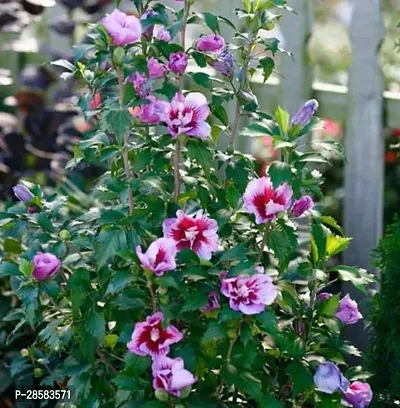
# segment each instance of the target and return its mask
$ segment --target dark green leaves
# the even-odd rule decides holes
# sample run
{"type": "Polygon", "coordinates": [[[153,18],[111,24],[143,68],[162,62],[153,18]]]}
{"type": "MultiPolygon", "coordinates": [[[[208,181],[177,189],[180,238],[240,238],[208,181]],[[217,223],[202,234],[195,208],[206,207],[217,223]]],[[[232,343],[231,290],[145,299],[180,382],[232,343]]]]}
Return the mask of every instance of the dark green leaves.
{"type": "Polygon", "coordinates": [[[132,123],[132,117],[129,112],[124,109],[114,109],[103,112],[101,119],[102,126],[103,130],[113,130],[117,139],[120,144],[122,144],[124,134],[128,131],[132,123]]]}
{"type": "Polygon", "coordinates": [[[109,228],[103,230],[98,237],[98,241],[99,245],[96,249],[96,257],[98,264],[99,268],[105,264],[111,257],[116,256],[118,252],[123,250],[127,248],[127,241],[125,232],[116,228],[109,228]]]}
{"type": "Polygon", "coordinates": [[[290,165],[287,164],[283,162],[274,161],[270,166],[268,170],[268,173],[272,181],[274,188],[276,188],[280,185],[286,182],[290,182],[292,179],[292,174],[290,165]]]}
{"type": "Polygon", "coordinates": [[[97,312],[93,311],[91,311],[86,321],[86,327],[89,333],[93,335],[99,342],[99,343],[103,343],[104,342],[105,330],[105,321],[103,315],[97,312]]]}
{"type": "Polygon", "coordinates": [[[264,82],[265,83],[272,73],[274,69],[275,65],[275,63],[273,59],[269,57],[267,57],[260,60],[260,66],[263,72],[264,82]]]}

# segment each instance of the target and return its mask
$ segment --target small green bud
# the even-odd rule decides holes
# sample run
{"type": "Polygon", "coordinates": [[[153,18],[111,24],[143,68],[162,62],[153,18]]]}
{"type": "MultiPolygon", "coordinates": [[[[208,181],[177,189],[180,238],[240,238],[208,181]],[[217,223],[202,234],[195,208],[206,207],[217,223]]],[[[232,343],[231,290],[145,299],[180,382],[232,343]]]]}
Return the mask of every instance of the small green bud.
{"type": "Polygon", "coordinates": [[[156,390],[155,392],[155,396],[157,400],[164,402],[168,401],[169,397],[168,393],[164,390],[156,390]]]}
{"type": "Polygon", "coordinates": [[[277,218],[280,219],[284,219],[286,215],[286,213],[284,212],[280,212],[277,214],[277,218]]]}
{"type": "Polygon", "coordinates": [[[20,353],[22,357],[29,357],[30,354],[28,349],[24,348],[20,350],[20,353]]]}
{"type": "Polygon", "coordinates": [[[84,79],[89,82],[93,81],[94,77],[94,73],[92,71],[88,70],[84,70],[83,75],[84,79]]]}
{"type": "Polygon", "coordinates": [[[119,47],[115,49],[113,53],[113,58],[116,64],[117,63],[118,65],[122,65],[124,61],[125,57],[125,50],[121,47],[119,47]]]}
{"type": "Polygon", "coordinates": [[[168,291],[168,288],[166,287],[160,286],[157,290],[157,292],[161,295],[166,295],[168,291]]]}
{"type": "Polygon", "coordinates": [[[229,155],[233,155],[234,153],[234,146],[230,145],[231,146],[228,146],[227,152],[229,155]]]}
{"type": "Polygon", "coordinates": [[[64,241],[68,241],[70,239],[70,235],[68,231],[66,230],[61,230],[59,234],[60,238],[64,241]]]}
{"type": "Polygon", "coordinates": [[[36,377],[40,377],[44,375],[44,370],[40,368],[35,368],[34,371],[34,376],[36,377]]]}
{"type": "Polygon", "coordinates": [[[165,305],[169,303],[169,297],[164,295],[165,296],[160,296],[160,300],[161,304],[164,304],[165,305]]]}
{"type": "Polygon", "coordinates": [[[275,26],[274,22],[270,21],[269,21],[264,24],[263,29],[267,30],[268,31],[272,30],[276,27],[275,26]]]}
{"type": "MultiPolygon", "coordinates": [[[[192,387],[190,386],[188,386],[180,390],[180,398],[184,399],[185,398],[190,394],[192,387]]],[[[176,408],[180,406],[179,405],[177,406],[176,407],[176,408]]]]}

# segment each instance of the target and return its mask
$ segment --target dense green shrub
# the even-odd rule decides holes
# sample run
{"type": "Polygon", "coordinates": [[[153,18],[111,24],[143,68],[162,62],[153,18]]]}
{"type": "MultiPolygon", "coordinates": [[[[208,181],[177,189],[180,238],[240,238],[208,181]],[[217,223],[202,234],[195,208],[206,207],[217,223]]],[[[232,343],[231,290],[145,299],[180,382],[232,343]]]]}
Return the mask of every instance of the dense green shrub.
{"type": "MultiPolygon", "coordinates": [[[[400,220],[398,220],[388,228],[385,237],[381,240],[380,244],[375,253],[377,266],[382,272],[381,287],[380,291],[374,298],[371,314],[372,328],[372,338],[371,345],[367,359],[370,371],[374,374],[371,380],[373,388],[376,392],[385,396],[390,396],[391,400],[400,399],[400,304],[399,300],[400,280],[400,220]]],[[[382,401],[375,401],[375,407],[382,406],[382,401]]],[[[388,402],[384,402],[385,406],[390,406],[388,402]]]]}

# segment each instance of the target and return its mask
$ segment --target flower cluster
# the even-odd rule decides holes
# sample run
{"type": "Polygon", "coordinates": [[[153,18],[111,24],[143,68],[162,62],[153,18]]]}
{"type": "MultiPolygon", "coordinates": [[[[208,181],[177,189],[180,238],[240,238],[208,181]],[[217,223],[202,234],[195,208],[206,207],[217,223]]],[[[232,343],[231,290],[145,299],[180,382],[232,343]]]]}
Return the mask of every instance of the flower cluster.
{"type": "Polygon", "coordinates": [[[148,317],[145,322],[136,323],[131,340],[127,345],[130,352],[142,356],[150,355],[153,359],[152,371],[153,375],[153,386],[155,390],[164,390],[178,397],[182,389],[191,385],[197,381],[193,374],[184,369],[184,361],[180,358],[176,358],[172,359],[166,356],[170,350],[170,345],[179,342],[183,337],[182,333],[173,325],[169,325],[164,328],[162,326],[164,316],[162,312],[158,312],[153,315],[148,317]]]}
{"type": "Polygon", "coordinates": [[[244,196],[244,208],[248,213],[255,214],[256,224],[262,224],[276,219],[280,213],[284,213],[291,208],[292,213],[294,217],[299,217],[309,210],[313,208],[313,201],[311,197],[305,196],[297,200],[292,204],[292,198],[293,194],[292,189],[286,182],[275,189],[270,178],[266,177],[261,177],[250,182],[246,189],[244,196]]]}
{"type": "Polygon", "coordinates": [[[364,408],[368,407],[372,400],[372,390],[368,383],[357,381],[350,383],[341,373],[338,367],[333,362],[326,362],[320,364],[318,367],[314,377],[314,381],[318,391],[329,394],[332,394],[336,392],[340,392],[345,402],[356,408],[364,408]]]}

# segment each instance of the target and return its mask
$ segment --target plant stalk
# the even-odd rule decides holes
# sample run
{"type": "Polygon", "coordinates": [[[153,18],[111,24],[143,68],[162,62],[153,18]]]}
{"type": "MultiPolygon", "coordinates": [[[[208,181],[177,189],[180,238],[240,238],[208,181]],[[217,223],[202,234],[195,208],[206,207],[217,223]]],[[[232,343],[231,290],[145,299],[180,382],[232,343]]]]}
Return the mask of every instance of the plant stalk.
{"type": "Polygon", "coordinates": [[[269,224],[267,224],[264,231],[263,238],[262,240],[260,249],[255,262],[257,266],[258,263],[259,264],[262,258],[262,257],[266,243],[269,230],[269,224]]]}
{"type": "MultiPolygon", "coordinates": [[[[181,146],[181,142],[178,135],[176,141],[174,153],[173,157],[174,179],[174,185],[173,200],[176,205],[179,197],[180,187],[180,160],[181,146]]],[[[183,26],[181,32],[181,46],[185,51],[186,43],[186,35],[187,23],[190,7],[190,3],[185,0],[184,7],[183,26]]],[[[180,73],[179,82],[179,93],[181,94],[183,90],[184,82],[184,75],[180,73]]]]}
{"type": "MultiPolygon", "coordinates": [[[[130,183],[132,179],[132,175],[130,167],[129,158],[129,151],[128,147],[129,139],[129,132],[124,133],[123,146],[123,153],[122,153],[125,172],[126,177],[128,184],[128,194],[129,214],[133,216],[134,210],[134,204],[132,188],[131,189],[130,183]]],[[[123,106],[124,91],[123,84],[123,76],[121,68],[117,66],[116,70],[118,83],[119,95],[119,101],[121,106],[123,106]]]]}

